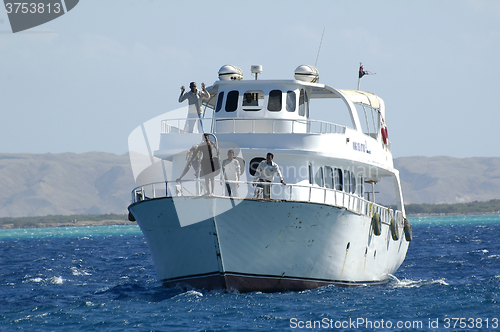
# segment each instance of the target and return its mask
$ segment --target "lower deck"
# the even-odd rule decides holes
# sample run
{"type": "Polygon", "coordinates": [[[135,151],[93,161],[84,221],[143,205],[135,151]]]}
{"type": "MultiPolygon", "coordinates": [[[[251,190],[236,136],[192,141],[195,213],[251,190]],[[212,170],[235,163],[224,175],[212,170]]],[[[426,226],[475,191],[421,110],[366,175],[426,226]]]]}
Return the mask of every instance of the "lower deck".
{"type": "MultiPolygon", "coordinates": [[[[355,213],[371,217],[376,214],[379,215],[382,223],[389,225],[393,219],[403,227],[405,217],[402,212],[373,202],[362,197],[356,192],[345,191],[338,187],[332,188],[321,186],[312,186],[308,184],[291,184],[283,185],[279,183],[269,183],[271,196],[271,200],[322,204],[342,208],[355,213]]],[[[132,192],[132,203],[158,198],[169,197],[205,197],[207,194],[206,181],[198,179],[177,182],[173,181],[158,182],[136,187],[132,192]]],[[[265,201],[262,195],[262,191],[257,187],[257,183],[245,181],[216,181],[213,197],[229,197],[226,186],[230,186],[234,189],[231,196],[231,208],[242,202],[242,199],[249,200],[265,201]]]]}
{"type": "Polygon", "coordinates": [[[385,282],[404,260],[409,243],[404,237],[402,227],[397,228],[395,238],[391,233],[391,224],[381,223],[379,231],[375,230],[372,217],[354,212],[344,208],[316,203],[279,200],[243,199],[214,196],[182,197],[184,196],[144,199],[136,202],[128,208],[136,219],[147,240],[160,281],[169,286],[188,285],[196,288],[247,291],[274,291],[310,289],[328,284],[348,285],[365,284],[376,284],[385,282]]]}

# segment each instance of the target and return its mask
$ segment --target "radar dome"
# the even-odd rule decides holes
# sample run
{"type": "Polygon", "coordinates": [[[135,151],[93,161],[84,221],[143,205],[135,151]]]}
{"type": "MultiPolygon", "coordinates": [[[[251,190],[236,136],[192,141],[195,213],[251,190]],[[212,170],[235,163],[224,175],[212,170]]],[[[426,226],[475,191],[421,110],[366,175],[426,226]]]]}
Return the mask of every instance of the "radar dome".
{"type": "Polygon", "coordinates": [[[296,80],[314,83],[318,82],[319,78],[319,73],[317,69],[313,66],[307,65],[302,65],[298,67],[297,67],[294,73],[295,74],[294,76],[296,80]]]}
{"type": "Polygon", "coordinates": [[[225,65],[220,68],[218,73],[219,77],[219,80],[225,81],[234,80],[242,80],[243,78],[243,73],[241,69],[235,66],[231,65],[225,65]]]}

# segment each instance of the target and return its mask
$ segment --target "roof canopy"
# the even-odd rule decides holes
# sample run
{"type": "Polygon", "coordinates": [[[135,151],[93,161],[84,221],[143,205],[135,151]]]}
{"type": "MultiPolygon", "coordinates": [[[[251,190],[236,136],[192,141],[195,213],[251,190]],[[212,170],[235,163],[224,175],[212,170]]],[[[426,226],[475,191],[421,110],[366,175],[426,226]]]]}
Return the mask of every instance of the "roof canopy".
{"type": "Polygon", "coordinates": [[[339,89],[340,93],[341,92],[349,98],[353,103],[358,104],[376,109],[380,109],[380,103],[379,99],[375,94],[363,91],[355,90],[339,89]]]}

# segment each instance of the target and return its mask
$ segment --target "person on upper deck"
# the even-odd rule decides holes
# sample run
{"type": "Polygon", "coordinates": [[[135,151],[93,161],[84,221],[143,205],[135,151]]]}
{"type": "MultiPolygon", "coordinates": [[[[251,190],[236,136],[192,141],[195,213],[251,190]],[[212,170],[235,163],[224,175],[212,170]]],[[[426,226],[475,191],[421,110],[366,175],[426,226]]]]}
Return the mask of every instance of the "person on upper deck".
{"type": "Polygon", "coordinates": [[[266,160],[263,160],[258,166],[256,170],[254,178],[254,182],[259,182],[256,187],[261,187],[263,190],[263,199],[270,199],[270,191],[271,183],[274,179],[275,174],[277,173],[280,179],[281,184],[286,185],[284,181],[280,170],[278,164],[273,161],[274,155],[271,153],[267,153],[266,160]]]}
{"type": "Polygon", "coordinates": [[[181,93],[179,97],[179,103],[181,103],[188,98],[188,115],[185,126],[184,131],[193,132],[195,124],[199,121],[198,132],[203,132],[203,125],[201,119],[203,116],[203,111],[202,104],[203,100],[208,100],[210,97],[210,93],[206,90],[204,82],[201,84],[202,90],[198,90],[195,82],[190,82],[190,90],[186,94],[184,86],[181,86],[181,93]]]}

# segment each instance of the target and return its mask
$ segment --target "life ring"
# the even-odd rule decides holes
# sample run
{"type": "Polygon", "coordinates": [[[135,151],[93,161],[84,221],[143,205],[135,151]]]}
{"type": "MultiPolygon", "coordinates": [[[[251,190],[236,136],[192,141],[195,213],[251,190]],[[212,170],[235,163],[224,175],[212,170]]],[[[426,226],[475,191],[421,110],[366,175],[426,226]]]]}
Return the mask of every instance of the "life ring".
{"type": "Polygon", "coordinates": [[[372,217],[372,223],[373,233],[377,236],[381,235],[381,220],[380,215],[379,213],[375,213],[372,217]]]}
{"type": "Polygon", "coordinates": [[[395,241],[398,241],[399,239],[399,226],[397,221],[393,218],[391,218],[391,222],[390,226],[392,239],[395,241]]]}
{"type": "Polygon", "coordinates": [[[404,228],[405,238],[408,242],[412,241],[412,229],[410,221],[408,219],[404,218],[404,228]]]}
{"type": "Polygon", "coordinates": [[[383,139],[383,143],[387,145],[388,141],[388,136],[387,127],[385,126],[383,126],[381,130],[382,138],[383,139]]]}

